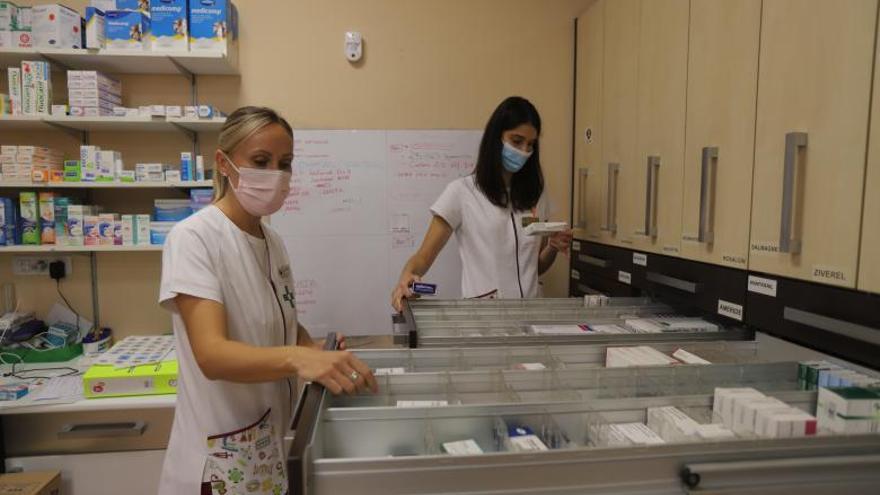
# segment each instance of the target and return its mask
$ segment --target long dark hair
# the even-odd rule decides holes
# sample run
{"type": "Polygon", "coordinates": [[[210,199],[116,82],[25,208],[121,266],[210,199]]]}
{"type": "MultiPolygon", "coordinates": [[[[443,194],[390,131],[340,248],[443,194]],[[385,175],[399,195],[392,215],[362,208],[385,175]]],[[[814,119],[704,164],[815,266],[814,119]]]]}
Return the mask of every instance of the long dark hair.
{"type": "Polygon", "coordinates": [[[524,98],[512,95],[500,103],[487,122],[480,145],[477,162],[474,171],[476,185],[485,196],[495,205],[503,208],[511,204],[515,210],[520,211],[531,209],[536,205],[544,189],[544,181],[540,164],[539,139],[535,140],[532,154],[522,169],[512,176],[509,199],[502,175],[502,133],[524,124],[530,124],[537,130],[539,137],[541,130],[541,120],[537,110],[531,102],[524,98]]]}

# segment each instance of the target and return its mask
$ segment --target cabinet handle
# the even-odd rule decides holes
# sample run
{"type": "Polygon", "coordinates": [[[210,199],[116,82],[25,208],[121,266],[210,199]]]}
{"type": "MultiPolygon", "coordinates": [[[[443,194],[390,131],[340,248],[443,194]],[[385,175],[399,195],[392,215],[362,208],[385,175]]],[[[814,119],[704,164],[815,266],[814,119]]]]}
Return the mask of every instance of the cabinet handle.
{"type": "Polygon", "coordinates": [[[73,423],[64,425],[57,434],[58,439],[75,439],[94,438],[121,437],[142,436],[146,428],[145,422],[141,421],[134,422],[104,423],[82,424],[73,423]]]}
{"type": "Polygon", "coordinates": [[[653,238],[657,238],[656,208],[658,189],[658,179],[660,163],[660,156],[647,156],[646,186],[645,207],[645,217],[644,230],[635,233],[653,238]]]}
{"type": "Polygon", "coordinates": [[[780,229],[779,252],[784,253],[797,254],[801,253],[801,240],[792,238],[793,211],[795,182],[795,175],[799,148],[807,148],[808,137],[806,132],[791,132],[786,134],[785,139],[784,172],[782,198],[782,208],[780,229]]]}
{"type": "Polygon", "coordinates": [[[576,228],[583,229],[587,229],[587,223],[585,209],[585,200],[587,184],[587,180],[589,173],[589,169],[585,168],[579,169],[578,195],[577,222],[575,225],[576,228]]]}
{"type": "Polygon", "coordinates": [[[617,232],[617,226],[616,221],[617,213],[616,209],[617,199],[617,190],[619,178],[619,171],[620,167],[619,163],[608,163],[608,176],[606,202],[606,223],[600,230],[610,232],[613,234],[617,232]]]}
{"type": "Polygon", "coordinates": [[[718,153],[718,147],[704,147],[702,150],[699,218],[698,241],[702,243],[712,244],[714,241],[714,207],[710,213],[715,195],[717,173],[718,153]],[[712,186],[710,192],[710,173],[712,186]]]}

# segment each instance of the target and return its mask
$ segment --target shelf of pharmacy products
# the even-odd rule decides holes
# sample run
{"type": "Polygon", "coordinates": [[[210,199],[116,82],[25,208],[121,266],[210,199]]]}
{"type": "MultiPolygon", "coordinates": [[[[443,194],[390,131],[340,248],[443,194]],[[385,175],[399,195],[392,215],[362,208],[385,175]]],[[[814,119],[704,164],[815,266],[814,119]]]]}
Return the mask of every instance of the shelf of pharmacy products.
{"type": "Polygon", "coordinates": [[[17,116],[5,115],[0,118],[0,131],[46,131],[62,128],[75,131],[104,132],[167,132],[181,129],[190,132],[215,132],[221,130],[226,118],[201,119],[197,118],[156,118],[136,116],[128,117],[118,117],[114,116],[100,117],[42,116],[17,116]]]}
{"type": "Polygon", "coordinates": [[[0,179],[0,189],[179,189],[202,188],[210,188],[214,185],[211,180],[201,181],[167,182],[146,182],[148,181],[130,183],[116,182],[65,182],[43,183],[19,182],[5,182],[0,179]]]}
{"type": "Polygon", "coordinates": [[[218,52],[167,52],[120,50],[52,49],[33,49],[7,48],[0,50],[0,68],[19,65],[23,60],[42,60],[53,62],[56,69],[93,70],[121,74],[174,74],[187,73],[195,75],[238,75],[237,51],[233,43],[226,54],[218,52]]]}
{"type": "Polygon", "coordinates": [[[103,252],[160,252],[164,246],[160,245],[111,246],[110,245],[88,246],[43,245],[16,245],[14,246],[0,246],[0,255],[5,254],[21,254],[44,253],[80,253],[103,252]]]}

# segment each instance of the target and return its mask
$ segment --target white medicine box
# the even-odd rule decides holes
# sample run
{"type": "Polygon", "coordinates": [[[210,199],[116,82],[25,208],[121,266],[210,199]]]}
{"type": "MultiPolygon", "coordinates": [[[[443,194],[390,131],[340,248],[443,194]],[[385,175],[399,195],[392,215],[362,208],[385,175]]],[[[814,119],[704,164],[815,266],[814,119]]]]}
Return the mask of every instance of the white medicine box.
{"type": "Polygon", "coordinates": [[[13,2],[5,1],[0,1],[0,31],[10,32],[18,29],[19,22],[18,21],[18,7],[13,2]]]}
{"type": "Polygon", "coordinates": [[[48,4],[44,5],[35,5],[32,10],[32,31],[35,46],[39,48],[60,48],[65,49],[82,48],[81,19],[78,12],[60,4],[48,4]]]}

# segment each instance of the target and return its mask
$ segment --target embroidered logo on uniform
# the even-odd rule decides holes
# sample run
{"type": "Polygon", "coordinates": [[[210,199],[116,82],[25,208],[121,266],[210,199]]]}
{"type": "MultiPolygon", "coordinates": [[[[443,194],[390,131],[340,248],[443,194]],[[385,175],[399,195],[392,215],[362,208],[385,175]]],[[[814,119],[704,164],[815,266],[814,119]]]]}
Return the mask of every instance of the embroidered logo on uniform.
{"type": "Polygon", "coordinates": [[[290,265],[285,265],[280,267],[279,267],[278,271],[279,277],[285,280],[289,279],[291,275],[291,272],[290,265]]]}
{"type": "Polygon", "coordinates": [[[296,305],[295,297],[294,293],[290,291],[289,287],[285,283],[284,290],[283,299],[290,304],[291,309],[295,309],[295,303],[296,305]]]}

